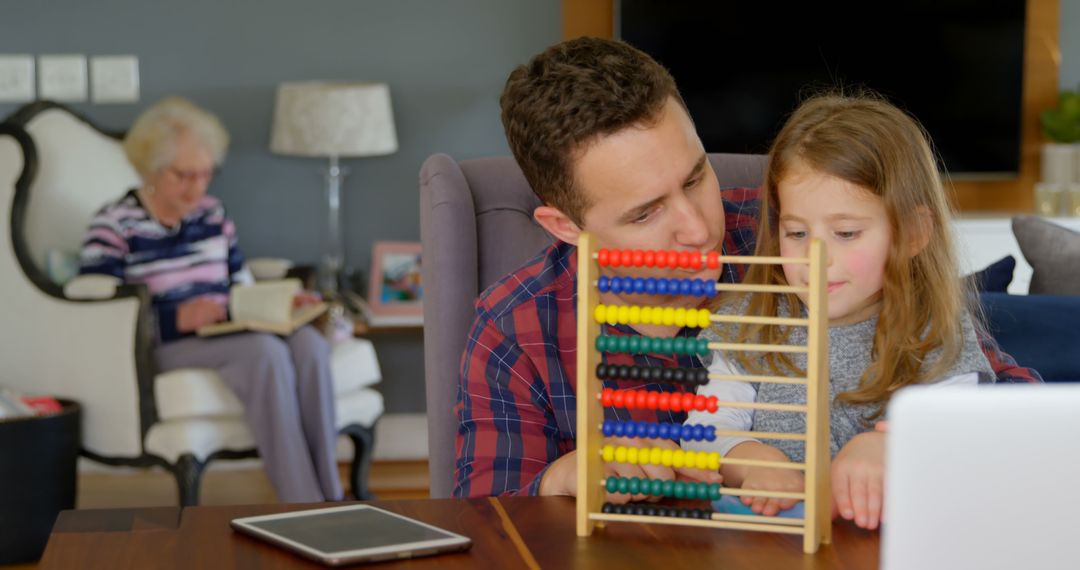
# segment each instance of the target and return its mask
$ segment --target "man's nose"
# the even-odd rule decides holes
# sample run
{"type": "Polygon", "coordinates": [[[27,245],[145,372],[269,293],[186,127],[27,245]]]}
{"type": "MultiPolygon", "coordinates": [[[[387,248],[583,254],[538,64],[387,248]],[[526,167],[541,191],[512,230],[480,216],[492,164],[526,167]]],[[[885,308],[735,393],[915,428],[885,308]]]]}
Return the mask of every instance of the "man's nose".
{"type": "Polygon", "coordinates": [[[680,205],[679,211],[681,215],[676,217],[676,222],[678,226],[676,230],[676,241],[681,245],[693,247],[700,247],[708,245],[710,230],[707,222],[700,209],[691,202],[687,201],[680,205]]]}

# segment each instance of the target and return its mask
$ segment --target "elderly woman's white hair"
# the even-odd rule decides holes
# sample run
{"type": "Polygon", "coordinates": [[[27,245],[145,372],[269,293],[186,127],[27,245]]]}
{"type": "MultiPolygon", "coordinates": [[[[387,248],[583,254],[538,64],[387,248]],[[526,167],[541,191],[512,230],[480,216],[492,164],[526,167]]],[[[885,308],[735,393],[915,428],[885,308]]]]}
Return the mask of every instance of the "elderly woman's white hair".
{"type": "Polygon", "coordinates": [[[176,141],[183,133],[189,133],[195,141],[208,151],[217,166],[223,162],[230,137],[216,116],[185,99],[178,97],[168,97],[155,104],[140,115],[124,139],[123,148],[130,162],[141,177],[145,180],[154,173],[172,163],[176,152],[176,141]]]}

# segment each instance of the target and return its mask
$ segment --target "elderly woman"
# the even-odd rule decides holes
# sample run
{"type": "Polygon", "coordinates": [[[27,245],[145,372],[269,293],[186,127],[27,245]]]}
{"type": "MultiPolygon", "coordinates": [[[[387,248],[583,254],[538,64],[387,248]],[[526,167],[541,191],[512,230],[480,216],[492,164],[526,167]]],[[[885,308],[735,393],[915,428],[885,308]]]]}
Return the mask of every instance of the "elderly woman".
{"type": "Polygon", "coordinates": [[[124,150],[143,183],[101,209],[91,223],[81,253],[81,272],[112,275],[128,283],[145,284],[151,293],[160,342],[154,353],[160,371],[182,368],[208,368],[216,370],[244,405],[246,416],[270,480],[281,502],[309,502],[343,499],[335,457],[336,429],[328,343],[312,326],[303,327],[287,338],[260,333],[246,333],[203,339],[192,334],[202,326],[224,320],[230,286],[241,279],[243,258],[237,245],[236,229],[219,200],[207,194],[207,188],[225,154],[229,136],[215,116],[183,99],[169,98],[154,105],[138,118],[124,141],[124,150]]]}

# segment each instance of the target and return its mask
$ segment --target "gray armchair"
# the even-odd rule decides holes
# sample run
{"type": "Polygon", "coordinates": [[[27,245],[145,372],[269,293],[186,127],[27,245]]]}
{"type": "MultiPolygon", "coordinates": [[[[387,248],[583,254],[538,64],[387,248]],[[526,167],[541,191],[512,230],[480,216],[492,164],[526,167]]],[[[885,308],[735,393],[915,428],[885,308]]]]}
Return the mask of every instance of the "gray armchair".
{"type": "MultiPolygon", "coordinates": [[[[449,497],[453,488],[455,445],[458,423],[453,411],[459,380],[459,368],[467,336],[475,315],[474,300],[482,291],[538,253],[554,240],[532,218],[532,212],[540,204],[512,157],[492,157],[458,162],[444,154],[436,154],[426,160],[420,171],[420,213],[423,250],[425,377],[429,440],[429,460],[431,498],[449,497]]],[[[761,183],[765,163],[762,155],[711,154],[709,158],[722,187],[757,187],[761,183]]]]}

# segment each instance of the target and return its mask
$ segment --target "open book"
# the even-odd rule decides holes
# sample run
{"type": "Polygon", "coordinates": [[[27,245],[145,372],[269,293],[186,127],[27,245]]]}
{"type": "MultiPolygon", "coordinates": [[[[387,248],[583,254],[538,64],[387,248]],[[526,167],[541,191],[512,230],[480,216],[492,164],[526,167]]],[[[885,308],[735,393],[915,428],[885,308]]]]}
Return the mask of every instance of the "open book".
{"type": "Polygon", "coordinates": [[[267,332],[282,335],[289,335],[298,328],[314,320],[327,310],[327,303],[319,303],[297,307],[293,307],[293,299],[302,287],[298,279],[281,280],[234,286],[230,291],[229,308],[232,320],[216,323],[199,328],[196,333],[201,337],[212,336],[247,331],[267,332]]]}

